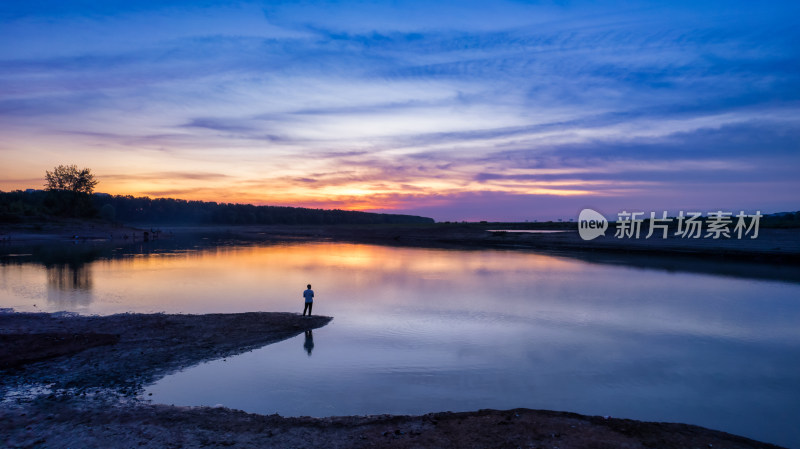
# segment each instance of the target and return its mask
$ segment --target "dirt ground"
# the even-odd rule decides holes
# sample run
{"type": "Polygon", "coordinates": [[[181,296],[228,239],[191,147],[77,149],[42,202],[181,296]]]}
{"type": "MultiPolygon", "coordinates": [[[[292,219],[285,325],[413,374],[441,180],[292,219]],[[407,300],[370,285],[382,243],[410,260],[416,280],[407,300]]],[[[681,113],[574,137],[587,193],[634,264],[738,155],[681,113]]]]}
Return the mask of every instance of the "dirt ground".
{"type": "Polygon", "coordinates": [[[361,416],[324,418],[265,416],[224,408],[154,405],[141,398],[142,387],[167,374],[198,363],[247,351],[326,325],[332,318],[319,316],[306,318],[293,313],[259,313],[193,315],[125,314],[102,317],[68,316],[53,314],[0,313],[1,367],[0,438],[4,447],[21,448],[116,448],[143,447],[147,448],[256,447],[297,448],[357,448],[376,447],[401,448],[705,448],[772,448],[777,447],[721,432],[683,424],[656,423],[555,412],[520,409],[503,411],[488,410],[460,413],[441,412],[418,416],[361,416]],[[48,386],[37,395],[29,393],[36,384],[48,386]]]}
{"type": "Polygon", "coordinates": [[[58,221],[35,223],[13,224],[6,224],[0,225],[0,244],[13,245],[49,242],[106,240],[116,242],[125,242],[142,241],[144,237],[144,232],[149,232],[149,229],[141,229],[130,226],[107,223],[100,221],[73,219],[63,219],[58,221]]]}
{"type": "Polygon", "coordinates": [[[53,390],[68,390],[79,395],[98,388],[110,389],[129,397],[137,393],[143,384],[150,383],[168,373],[211,359],[222,358],[251,350],[327,324],[332,318],[323,316],[303,317],[294,313],[251,312],[234,314],[120,314],[108,316],[75,316],[40,313],[0,313],[0,338],[11,343],[0,348],[0,366],[4,367],[4,375],[0,381],[0,392],[13,390],[19,385],[34,383],[50,385],[53,390]],[[18,353],[23,342],[28,345],[23,354],[18,353]]]}
{"type": "Polygon", "coordinates": [[[292,418],[258,415],[222,408],[169,406],[136,404],[124,406],[86,406],[73,399],[41,400],[23,407],[6,408],[2,412],[0,428],[7,447],[190,448],[216,447],[269,448],[559,448],[611,449],[616,448],[696,448],[700,449],[721,448],[736,449],[777,447],[724,433],[682,424],[652,423],[610,418],[582,416],[577,414],[521,409],[502,411],[488,410],[460,413],[434,413],[421,416],[388,416],[310,418],[306,417],[292,418]]]}

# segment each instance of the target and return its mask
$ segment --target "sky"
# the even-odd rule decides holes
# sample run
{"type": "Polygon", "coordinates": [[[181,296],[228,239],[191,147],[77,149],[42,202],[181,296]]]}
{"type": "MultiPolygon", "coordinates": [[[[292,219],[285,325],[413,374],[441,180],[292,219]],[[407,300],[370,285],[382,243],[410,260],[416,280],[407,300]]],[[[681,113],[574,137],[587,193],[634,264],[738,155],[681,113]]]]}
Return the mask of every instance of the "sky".
{"type": "Polygon", "coordinates": [[[794,1],[459,1],[116,1],[7,1],[0,3],[0,191],[43,187],[45,171],[63,163],[92,168],[100,192],[227,202],[410,213],[446,220],[526,221],[576,218],[588,206],[612,217],[620,211],[761,211],[765,213],[800,210],[800,73],[800,2],[794,1]]]}

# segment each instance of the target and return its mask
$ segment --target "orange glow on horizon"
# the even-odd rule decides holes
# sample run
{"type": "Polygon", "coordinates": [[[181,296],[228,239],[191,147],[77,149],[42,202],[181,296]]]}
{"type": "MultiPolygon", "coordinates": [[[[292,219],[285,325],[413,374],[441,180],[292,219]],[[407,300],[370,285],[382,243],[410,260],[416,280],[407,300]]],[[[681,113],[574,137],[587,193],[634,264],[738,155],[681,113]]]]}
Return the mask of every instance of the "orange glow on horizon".
{"type": "MultiPolygon", "coordinates": [[[[585,170],[568,168],[550,169],[526,169],[464,165],[457,168],[412,166],[391,168],[391,164],[376,166],[338,161],[331,165],[322,160],[310,160],[304,164],[310,167],[300,171],[291,164],[259,165],[252,167],[230,166],[208,162],[184,164],[179,170],[171,169],[177,161],[164,161],[162,171],[145,169],[141,161],[131,161],[129,168],[89,164],[99,181],[96,191],[116,195],[156,198],[166,198],[208,202],[358,211],[397,211],[446,207],[470,195],[498,195],[542,197],[620,196],[642,187],[642,182],[580,179],[585,170]],[[564,177],[560,179],[547,178],[554,174],[564,177]],[[482,178],[484,172],[496,175],[482,178]]],[[[43,179],[39,179],[46,168],[29,167],[26,173],[15,172],[17,179],[0,178],[0,190],[42,188],[43,179]]]]}
{"type": "Polygon", "coordinates": [[[114,195],[131,195],[136,197],[165,198],[226,203],[363,211],[376,210],[399,210],[404,208],[433,206],[440,203],[448,198],[469,193],[486,193],[491,192],[521,195],[584,196],[603,195],[603,190],[628,187],[616,183],[580,180],[523,182],[511,181],[462,183],[457,180],[438,180],[428,183],[401,183],[387,181],[378,185],[360,182],[345,183],[338,185],[299,185],[272,180],[262,182],[255,186],[249,181],[237,182],[229,179],[203,182],[194,179],[102,182],[102,177],[98,191],[114,195]]]}

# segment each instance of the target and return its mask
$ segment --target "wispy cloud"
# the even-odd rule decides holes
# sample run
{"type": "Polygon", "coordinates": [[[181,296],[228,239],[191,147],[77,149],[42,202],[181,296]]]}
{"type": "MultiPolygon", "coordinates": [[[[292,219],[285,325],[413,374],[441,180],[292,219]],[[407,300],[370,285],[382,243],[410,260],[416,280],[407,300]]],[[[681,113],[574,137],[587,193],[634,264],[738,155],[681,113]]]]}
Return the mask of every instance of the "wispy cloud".
{"type": "Polygon", "coordinates": [[[114,180],[137,181],[164,180],[174,181],[177,180],[218,180],[231,178],[231,176],[226,174],[220,173],[192,172],[168,171],[170,172],[155,172],[144,174],[103,174],[103,179],[114,180]]]}
{"type": "MultiPolygon", "coordinates": [[[[59,163],[79,161],[105,174],[100,185],[123,193],[190,196],[198,198],[378,209],[437,210],[502,217],[494,203],[561,210],[550,198],[622,204],[648,198],[665,203],[696,201],[698,185],[705,189],[708,203],[751,201],[750,205],[800,187],[790,168],[800,163],[800,32],[790,19],[800,13],[797,2],[701,4],[686,2],[626,4],[493,2],[491,9],[481,2],[315,2],[305,5],[278,2],[208,3],[201,7],[181,1],[89,4],[55,3],[47,5],[12,2],[0,5],[0,40],[16,44],[0,48],[0,158],[0,187],[14,186],[59,163]]],[[[787,199],[774,207],[797,208],[787,199]]]]}

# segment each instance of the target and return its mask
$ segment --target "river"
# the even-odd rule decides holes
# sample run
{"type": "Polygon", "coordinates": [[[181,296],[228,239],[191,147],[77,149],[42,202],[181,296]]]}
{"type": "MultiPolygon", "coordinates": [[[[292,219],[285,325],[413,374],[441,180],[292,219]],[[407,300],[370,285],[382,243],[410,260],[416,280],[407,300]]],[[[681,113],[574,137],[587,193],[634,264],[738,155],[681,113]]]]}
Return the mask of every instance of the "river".
{"type": "Polygon", "coordinates": [[[194,245],[171,245],[75,250],[90,255],[65,259],[63,251],[53,255],[5,254],[0,265],[0,306],[21,311],[70,311],[86,314],[133,312],[200,313],[258,311],[302,311],[302,292],[309,282],[316,293],[314,313],[335,317],[329,326],[228,359],[210,361],[164,378],[147,388],[142,396],[156,402],[180,405],[218,405],[266,414],[323,416],[385,413],[400,414],[523,407],[648,420],[696,424],[786,446],[800,447],[800,287],[799,281],[758,279],[676,269],[644,268],[633,262],[600,263],[569,256],[510,250],[445,250],[328,242],[284,242],[265,244],[205,241],[194,245]]]}

